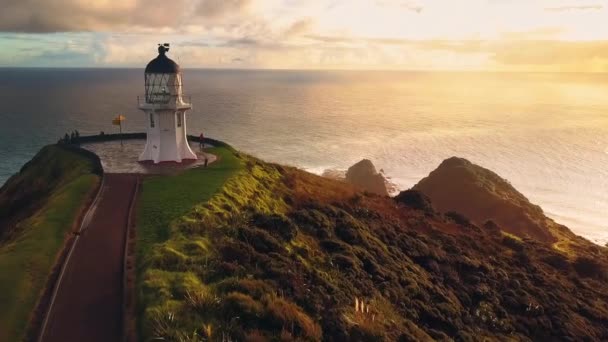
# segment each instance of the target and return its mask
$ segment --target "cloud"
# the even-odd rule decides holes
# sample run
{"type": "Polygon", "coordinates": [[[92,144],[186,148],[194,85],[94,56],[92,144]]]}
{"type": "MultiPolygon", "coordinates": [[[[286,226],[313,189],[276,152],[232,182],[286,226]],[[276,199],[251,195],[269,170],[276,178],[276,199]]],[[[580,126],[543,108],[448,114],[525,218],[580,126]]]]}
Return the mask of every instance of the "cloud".
{"type": "Polygon", "coordinates": [[[421,5],[414,3],[410,1],[396,0],[376,0],[376,4],[380,6],[390,6],[397,7],[411,11],[416,13],[420,13],[423,11],[424,7],[421,5]]]}
{"type": "Polygon", "coordinates": [[[608,60],[608,41],[520,41],[516,42],[507,42],[492,44],[489,50],[493,55],[494,60],[502,64],[514,66],[522,65],[553,66],[573,66],[578,65],[583,66],[598,60],[608,60]]]}
{"type": "Polygon", "coordinates": [[[287,37],[299,36],[306,33],[310,32],[313,26],[313,22],[312,18],[305,18],[296,21],[293,23],[285,30],[284,35],[287,37]]]}
{"type": "Polygon", "coordinates": [[[558,40],[567,31],[562,27],[542,27],[536,29],[524,31],[507,32],[501,33],[501,38],[507,40],[558,40]]]}
{"type": "Polygon", "coordinates": [[[244,38],[233,39],[225,42],[219,45],[219,46],[228,47],[243,47],[258,46],[262,44],[257,40],[252,38],[246,37],[242,37],[244,38]]]}
{"type": "Polygon", "coordinates": [[[199,17],[207,21],[219,19],[246,11],[252,0],[122,0],[118,1],[104,0],[1,0],[0,23],[0,31],[9,32],[43,33],[56,32],[113,31],[127,31],[135,29],[153,29],[164,28],[177,29],[186,23],[198,21],[199,17]]]}
{"type": "Polygon", "coordinates": [[[603,5],[598,4],[596,5],[588,5],[568,6],[546,7],[545,10],[549,12],[556,12],[577,11],[594,11],[601,10],[603,9],[603,5]]]}
{"type": "Polygon", "coordinates": [[[0,63],[14,65],[59,65],[62,61],[85,62],[95,66],[143,66],[156,54],[156,42],[171,42],[171,56],[185,67],[216,67],[287,68],[446,69],[525,70],[546,69],[591,70],[607,71],[608,27],[604,23],[608,0],[587,0],[583,3],[572,0],[539,0],[533,3],[526,0],[466,0],[458,1],[420,0],[152,0],[0,0],[0,63]]]}
{"type": "MultiPolygon", "coordinates": [[[[16,66],[76,67],[83,67],[95,65],[103,53],[103,49],[99,44],[99,42],[79,35],[68,35],[65,37],[59,37],[52,35],[36,35],[26,36],[20,35],[10,39],[11,49],[12,54],[0,54],[0,64],[16,66]],[[33,41],[35,45],[31,45],[33,41]]],[[[1,41],[4,35],[3,34],[0,38],[1,41]]]]}
{"type": "Polygon", "coordinates": [[[198,5],[197,9],[197,13],[201,14],[204,18],[214,18],[221,17],[228,14],[233,13],[238,13],[243,11],[247,9],[251,4],[251,0],[202,0],[198,5]]]}
{"type": "Polygon", "coordinates": [[[559,30],[543,29],[524,32],[506,34],[496,40],[447,40],[435,39],[427,40],[395,39],[360,37],[348,37],[313,35],[306,36],[311,40],[323,45],[328,52],[332,48],[341,48],[343,56],[348,51],[354,51],[363,49],[406,54],[417,56],[431,56],[436,57],[434,67],[442,68],[456,59],[463,60],[482,60],[483,64],[477,65],[477,69],[531,71],[536,70],[559,71],[608,71],[608,41],[569,41],[545,39],[538,39],[538,37],[557,35],[559,30]]]}

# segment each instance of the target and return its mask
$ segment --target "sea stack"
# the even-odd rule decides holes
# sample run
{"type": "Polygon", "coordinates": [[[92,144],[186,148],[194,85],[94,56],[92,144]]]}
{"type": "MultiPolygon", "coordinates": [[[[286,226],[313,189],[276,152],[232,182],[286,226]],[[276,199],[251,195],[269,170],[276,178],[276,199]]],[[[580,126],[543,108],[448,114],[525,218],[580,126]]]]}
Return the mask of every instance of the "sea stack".
{"type": "Polygon", "coordinates": [[[138,98],[139,109],[145,112],[147,127],[147,140],[144,150],[139,157],[139,161],[151,161],[155,163],[166,162],[175,162],[179,163],[185,160],[193,160],[198,158],[188,144],[186,132],[186,111],[192,108],[192,105],[183,99],[181,70],[177,63],[165,56],[169,49],[169,44],[159,44],[157,57],[149,62],[145,70],[145,94],[143,98],[138,98]]]}
{"type": "Polygon", "coordinates": [[[349,168],[346,173],[345,180],[350,183],[359,187],[366,191],[383,196],[388,196],[389,194],[386,185],[386,181],[383,175],[377,172],[375,167],[371,161],[367,159],[363,159],[349,168]]]}

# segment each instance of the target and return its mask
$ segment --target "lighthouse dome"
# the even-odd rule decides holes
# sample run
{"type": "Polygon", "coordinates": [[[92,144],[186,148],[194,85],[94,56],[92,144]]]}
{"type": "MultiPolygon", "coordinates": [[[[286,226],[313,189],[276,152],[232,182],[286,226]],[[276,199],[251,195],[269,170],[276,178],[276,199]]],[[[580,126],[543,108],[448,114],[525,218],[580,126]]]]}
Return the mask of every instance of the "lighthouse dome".
{"type": "Polygon", "coordinates": [[[147,64],[145,71],[145,99],[147,104],[182,104],[182,79],[180,69],[177,63],[167,57],[166,54],[169,50],[169,44],[165,43],[158,46],[158,51],[159,55],[147,64]]]}
{"type": "Polygon", "coordinates": [[[168,47],[160,45],[158,48],[159,55],[148,63],[145,69],[145,73],[158,74],[176,74],[180,72],[179,65],[165,55],[168,51],[168,47]]]}

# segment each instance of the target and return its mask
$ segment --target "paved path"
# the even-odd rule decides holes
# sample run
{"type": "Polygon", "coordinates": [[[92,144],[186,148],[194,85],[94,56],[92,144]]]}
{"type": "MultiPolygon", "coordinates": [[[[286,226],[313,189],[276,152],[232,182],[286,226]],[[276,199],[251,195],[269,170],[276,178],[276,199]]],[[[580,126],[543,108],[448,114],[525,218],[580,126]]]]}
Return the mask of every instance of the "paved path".
{"type": "Polygon", "coordinates": [[[122,337],[123,257],[129,209],[135,190],[137,179],[136,175],[120,174],[106,174],[101,196],[89,224],[82,231],[68,261],[53,304],[42,340],[46,342],[97,341],[103,342],[120,341],[122,337]]]}

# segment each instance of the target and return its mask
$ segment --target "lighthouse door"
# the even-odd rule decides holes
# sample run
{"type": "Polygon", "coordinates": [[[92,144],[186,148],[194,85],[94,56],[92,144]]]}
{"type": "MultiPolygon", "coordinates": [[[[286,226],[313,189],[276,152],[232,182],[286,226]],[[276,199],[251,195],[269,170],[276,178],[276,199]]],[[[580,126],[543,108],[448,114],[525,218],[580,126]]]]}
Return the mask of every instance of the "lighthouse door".
{"type": "Polygon", "coordinates": [[[175,114],[172,112],[163,112],[163,114],[158,116],[161,121],[160,128],[160,144],[161,150],[160,152],[161,160],[171,160],[182,161],[178,153],[176,133],[176,129],[175,114]]]}

